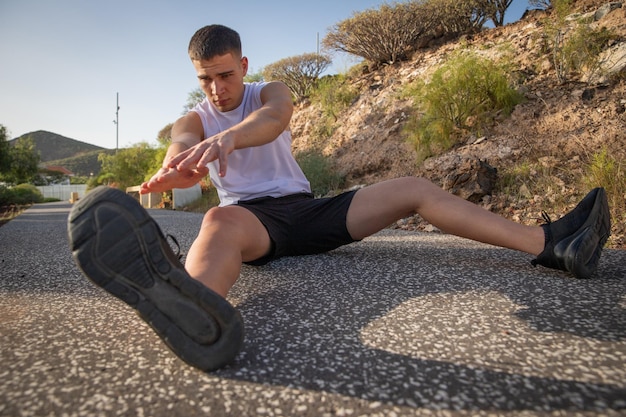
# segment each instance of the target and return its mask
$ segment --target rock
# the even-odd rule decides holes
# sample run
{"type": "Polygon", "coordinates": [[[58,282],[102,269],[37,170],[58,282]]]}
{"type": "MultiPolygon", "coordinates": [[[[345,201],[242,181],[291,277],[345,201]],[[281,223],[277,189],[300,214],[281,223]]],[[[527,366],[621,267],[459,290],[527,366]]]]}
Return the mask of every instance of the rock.
{"type": "Polygon", "coordinates": [[[615,9],[623,7],[622,6],[622,2],[611,2],[604,5],[597,10],[594,15],[594,20],[596,21],[600,20],[605,16],[615,9]]]}
{"type": "MultiPolygon", "coordinates": [[[[598,58],[599,68],[593,68],[588,72],[583,74],[581,78],[582,81],[589,84],[606,84],[611,77],[626,70],[626,42],[619,42],[601,53],[598,58]]],[[[583,99],[587,98],[583,93],[583,99]]]]}
{"type": "Polygon", "coordinates": [[[425,162],[424,167],[426,172],[426,176],[433,181],[441,183],[442,188],[460,197],[475,203],[480,203],[484,196],[492,194],[497,178],[497,170],[486,161],[469,155],[450,155],[449,157],[439,158],[434,158],[425,162]]]}
{"type": "Polygon", "coordinates": [[[526,198],[530,198],[533,197],[533,196],[526,184],[522,184],[519,189],[519,193],[522,197],[526,198]]]}

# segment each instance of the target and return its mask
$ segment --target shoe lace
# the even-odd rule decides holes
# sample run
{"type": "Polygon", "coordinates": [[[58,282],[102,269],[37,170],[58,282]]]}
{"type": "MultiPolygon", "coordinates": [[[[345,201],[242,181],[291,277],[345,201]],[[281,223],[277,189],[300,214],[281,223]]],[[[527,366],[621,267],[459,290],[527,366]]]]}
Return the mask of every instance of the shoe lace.
{"type": "Polygon", "coordinates": [[[542,211],[541,216],[542,214],[542,217],[546,222],[548,224],[552,223],[552,221],[550,217],[546,211],[542,211]]]}
{"type": "Polygon", "coordinates": [[[169,243],[170,247],[178,259],[181,263],[183,259],[186,254],[187,253],[182,252],[181,249],[180,245],[178,241],[174,236],[170,234],[166,234],[166,240],[168,239],[173,243],[169,243]]]}

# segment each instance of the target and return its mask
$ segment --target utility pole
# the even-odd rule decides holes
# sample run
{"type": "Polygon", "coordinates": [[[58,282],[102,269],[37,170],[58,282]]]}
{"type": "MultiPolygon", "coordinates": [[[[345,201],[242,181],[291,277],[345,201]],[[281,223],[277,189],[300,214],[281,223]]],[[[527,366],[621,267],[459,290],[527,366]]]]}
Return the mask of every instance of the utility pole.
{"type": "Polygon", "coordinates": [[[116,120],[114,120],[114,122],[116,126],[116,153],[117,155],[119,144],[119,108],[120,110],[119,101],[119,93],[116,93],[116,120]]]}
{"type": "Polygon", "coordinates": [[[317,32],[317,55],[321,54],[320,53],[319,35],[319,32],[317,32]]]}

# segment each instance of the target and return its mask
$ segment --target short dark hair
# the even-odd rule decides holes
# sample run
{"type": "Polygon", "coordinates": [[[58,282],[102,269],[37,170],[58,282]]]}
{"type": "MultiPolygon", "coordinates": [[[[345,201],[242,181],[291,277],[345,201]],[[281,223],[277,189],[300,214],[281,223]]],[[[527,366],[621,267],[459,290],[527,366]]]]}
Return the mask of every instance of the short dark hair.
{"type": "Polygon", "coordinates": [[[242,53],[241,42],[239,34],[235,31],[223,25],[208,25],[198,30],[192,37],[189,44],[188,51],[189,55],[192,60],[207,60],[219,55],[224,55],[231,52],[236,57],[241,57],[242,53]]]}

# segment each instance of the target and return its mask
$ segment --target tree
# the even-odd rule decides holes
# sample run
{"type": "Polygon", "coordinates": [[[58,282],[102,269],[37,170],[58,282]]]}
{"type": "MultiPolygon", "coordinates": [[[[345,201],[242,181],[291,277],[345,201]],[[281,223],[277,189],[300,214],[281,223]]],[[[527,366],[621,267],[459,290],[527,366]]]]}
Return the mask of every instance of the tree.
{"type": "Polygon", "coordinates": [[[455,35],[470,32],[480,31],[489,18],[489,16],[494,9],[493,2],[496,0],[468,0],[464,1],[450,0],[429,0],[428,5],[431,14],[436,21],[437,27],[444,31],[441,35],[455,35]]]}
{"type": "Polygon", "coordinates": [[[14,145],[9,147],[8,157],[9,161],[8,168],[4,170],[2,177],[4,181],[13,185],[18,184],[31,182],[38,171],[38,166],[40,159],[40,155],[36,152],[33,140],[30,136],[25,138],[21,138],[16,141],[14,145]]]}
{"type": "Polygon", "coordinates": [[[481,30],[488,19],[493,18],[496,25],[503,20],[503,13],[513,0],[414,0],[400,3],[384,4],[378,9],[371,9],[356,13],[350,18],[336,24],[323,40],[323,45],[328,49],[342,51],[362,58],[376,65],[393,63],[409,58],[412,52],[425,45],[434,38],[449,35],[454,35],[481,30]]]}
{"type": "Polygon", "coordinates": [[[10,165],[10,154],[9,156],[10,149],[10,145],[8,141],[8,130],[4,125],[0,125],[0,177],[5,173],[9,171],[10,165]]]}
{"type": "Polygon", "coordinates": [[[282,81],[288,86],[292,93],[296,102],[301,101],[309,96],[311,90],[317,82],[319,77],[328,67],[332,61],[325,55],[314,53],[308,53],[302,55],[285,58],[267,66],[263,71],[263,77],[268,81],[282,81]]]}
{"type": "Polygon", "coordinates": [[[199,87],[195,88],[195,89],[188,93],[187,103],[184,105],[182,114],[186,114],[202,101],[206,96],[203,90],[199,87]]]}
{"type": "Polygon", "coordinates": [[[152,147],[146,142],[142,142],[129,148],[121,149],[115,154],[109,156],[105,153],[101,153],[98,158],[102,165],[102,171],[97,181],[100,185],[104,183],[113,184],[124,191],[127,187],[139,185],[145,180],[148,175],[153,174],[152,170],[157,150],[152,147]]]}
{"type": "Polygon", "coordinates": [[[37,175],[34,176],[31,182],[37,186],[43,186],[55,184],[61,184],[65,182],[69,183],[69,179],[65,173],[59,171],[46,169],[39,169],[37,175]]]}
{"type": "Polygon", "coordinates": [[[163,162],[167,153],[167,150],[172,140],[171,136],[171,132],[173,127],[173,123],[170,123],[160,130],[156,139],[158,144],[154,152],[153,159],[150,165],[149,164],[149,169],[144,178],[144,180],[147,180],[162,167],[163,162]]]}
{"type": "Polygon", "coordinates": [[[350,18],[336,24],[325,37],[322,42],[326,48],[344,52],[360,57],[376,65],[396,62],[407,58],[409,52],[414,48],[421,38],[431,35],[439,20],[433,17],[433,13],[427,1],[413,1],[408,3],[384,4],[378,9],[371,9],[356,13],[350,18]]]}
{"type": "Polygon", "coordinates": [[[256,82],[260,82],[264,80],[263,75],[263,70],[261,70],[255,73],[253,73],[249,70],[247,75],[244,77],[244,81],[249,83],[256,82]]]}
{"type": "Polygon", "coordinates": [[[171,140],[171,132],[173,127],[173,123],[169,123],[160,130],[157,136],[157,141],[161,144],[168,144],[171,140]]]}
{"type": "Polygon", "coordinates": [[[503,26],[505,14],[508,9],[512,4],[513,0],[488,0],[488,4],[487,8],[488,12],[488,16],[493,23],[496,27],[503,26]]]}

